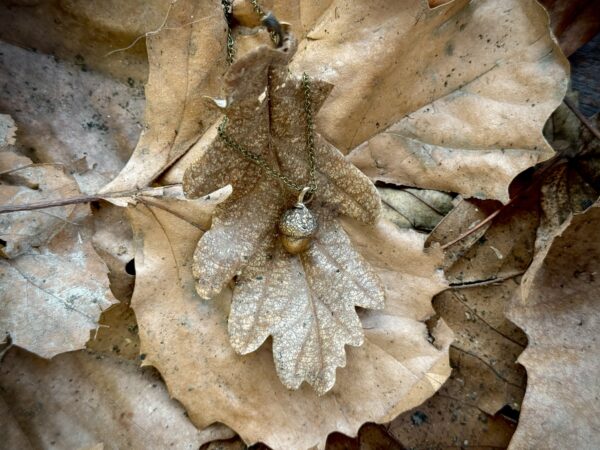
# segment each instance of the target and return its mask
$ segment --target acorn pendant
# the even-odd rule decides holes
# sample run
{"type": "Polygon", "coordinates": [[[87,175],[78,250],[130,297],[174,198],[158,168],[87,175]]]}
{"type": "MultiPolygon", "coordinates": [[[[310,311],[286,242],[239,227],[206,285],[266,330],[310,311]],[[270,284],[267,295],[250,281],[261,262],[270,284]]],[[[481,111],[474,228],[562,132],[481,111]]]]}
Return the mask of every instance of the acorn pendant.
{"type": "Polygon", "coordinates": [[[279,222],[279,230],[281,234],[281,241],[284,248],[291,254],[296,255],[308,249],[317,230],[318,224],[315,217],[302,201],[305,193],[304,189],[299,197],[298,202],[291,208],[284,212],[279,222]]]}

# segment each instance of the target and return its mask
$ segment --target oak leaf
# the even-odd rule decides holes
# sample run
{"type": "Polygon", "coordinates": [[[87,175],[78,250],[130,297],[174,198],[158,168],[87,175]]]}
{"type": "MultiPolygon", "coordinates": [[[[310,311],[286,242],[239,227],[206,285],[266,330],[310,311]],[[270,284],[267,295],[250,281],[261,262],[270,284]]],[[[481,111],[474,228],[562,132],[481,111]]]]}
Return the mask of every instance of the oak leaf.
{"type": "MultiPolygon", "coordinates": [[[[277,235],[277,222],[285,210],[293,205],[296,196],[218,138],[207,148],[204,155],[185,172],[183,183],[187,196],[199,197],[228,184],[233,185],[233,197],[217,207],[211,229],[202,236],[194,256],[193,272],[197,280],[197,291],[202,298],[214,298],[236,275],[229,321],[230,340],[235,350],[241,354],[253,353],[271,335],[273,339],[273,353],[278,376],[288,388],[297,389],[304,380],[322,394],[334,387],[336,368],[345,366],[344,345],[360,346],[363,342],[363,331],[354,307],[382,309],[384,297],[379,281],[368,265],[354,249],[344,231],[336,222],[336,215],[343,214],[372,225],[380,214],[380,201],[375,187],[331,145],[315,134],[315,153],[318,190],[310,208],[317,217],[320,227],[308,251],[295,256],[285,251],[277,235]]],[[[303,89],[299,78],[287,74],[286,62],[294,51],[294,42],[290,39],[278,51],[263,46],[239,59],[228,71],[225,78],[227,104],[228,132],[233,139],[263,158],[297,183],[309,184],[309,171],[303,89]]],[[[312,109],[315,114],[331,88],[328,84],[312,81],[312,109]]]]}

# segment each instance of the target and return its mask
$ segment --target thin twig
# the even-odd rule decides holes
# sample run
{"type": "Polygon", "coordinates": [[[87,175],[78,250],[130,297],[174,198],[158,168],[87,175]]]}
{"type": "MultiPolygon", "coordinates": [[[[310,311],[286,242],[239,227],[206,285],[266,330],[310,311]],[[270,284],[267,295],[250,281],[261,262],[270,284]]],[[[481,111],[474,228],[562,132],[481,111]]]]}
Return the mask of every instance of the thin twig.
{"type": "Polygon", "coordinates": [[[600,140],[600,132],[592,123],[578,108],[573,101],[566,97],[565,97],[563,101],[567,107],[571,110],[582,123],[585,127],[586,126],[595,137],[600,140]]]}
{"type": "Polygon", "coordinates": [[[462,283],[452,283],[449,285],[451,289],[465,289],[479,287],[499,283],[519,276],[524,274],[524,271],[515,271],[501,277],[492,278],[485,280],[477,281],[462,283]]]}
{"type": "Polygon", "coordinates": [[[167,11],[161,24],[157,29],[149,31],[135,38],[135,39],[131,44],[126,47],[113,50],[104,55],[108,57],[116,53],[126,51],[130,49],[136,45],[142,38],[150,36],[157,34],[165,28],[168,19],[174,4],[178,0],[173,0],[170,4],[167,11]]]}
{"type": "Polygon", "coordinates": [[[460,241],[467,237],[491,221],[503,211],[512,206],[515,201],[535,187],[537,187],[543,180],[542,175],[557,164],[557,163],[565,160],[561,155],[557,155],[546,162],[545,165],[538,170],[531,184],[518,192],[504,205],[492,213],[476,225],[463,233],[451,241],[441,246],[441,250],[445,250],[460,241]]]}
{"type": "Polygon", "coordinates": [[[441,249],[444,250],[462,240],[470,235],[494,219],[504,208],[504,207],[509,206],[512,201],[512,198],[507,204],[500,208],[495,211],[480,222],[476,225],[470,229],[461,234],[456,238],[449,242],[441,246],[441,249]]]}
{"type": "MultiPolygon", "coordinates": [[[[114,198],[131,197],[146,193],[157,188],[145,188],[143,189],[114,192],[100,194],[84,195],[61,199],[44,201],[17,205],[0,205],[0,214],[3,214],[22,211],[36,210],[68,205],[90,203],[96,201],[114,198]]],[[[163,189],[177,185],[170,185],[168,186],[162,186],[163,189]]]]}

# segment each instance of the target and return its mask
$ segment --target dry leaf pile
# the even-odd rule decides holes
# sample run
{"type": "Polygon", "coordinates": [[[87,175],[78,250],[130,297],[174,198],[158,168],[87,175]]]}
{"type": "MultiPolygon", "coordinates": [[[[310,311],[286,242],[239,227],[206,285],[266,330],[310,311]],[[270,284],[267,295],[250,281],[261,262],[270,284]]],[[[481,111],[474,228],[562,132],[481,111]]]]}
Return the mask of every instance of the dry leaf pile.
{"type": "MultiPolygon", "coordinates": [[[[600,141],[564,104],[548,119],[564,98],[569,65],[550,32],[548,15],[535,0],[513,0],[368,2],[279,0],[260,2],[294,29],[297,40],[275,50],[247,0],[232,1],[236,62],[227,66],[227,26],[220,1],[87,2],[55,0],[46,2],[10,2],[0,6],[0,302],[0,328],[6,340],[0,355],[0,428],[9,448],[241,448],[259,442],[272,448],[597,448],[600,444],[597,401],[597,243],[600,141]],[[307,181],[301,72],[313,79],[319,190],[311,206],[321,225],[313,247],[299,257],[286,254],[277,239],[276,222],[295,197],[221,142],[216,131],[223,115],[229,117],[228,133],[298,181],[307,181]],[[75,199],[43,208],[6,212],[7,206],[75,199]]],[[[568,13],[547,1],[566,52],[580,44],[566,22],[568,13]]]]}

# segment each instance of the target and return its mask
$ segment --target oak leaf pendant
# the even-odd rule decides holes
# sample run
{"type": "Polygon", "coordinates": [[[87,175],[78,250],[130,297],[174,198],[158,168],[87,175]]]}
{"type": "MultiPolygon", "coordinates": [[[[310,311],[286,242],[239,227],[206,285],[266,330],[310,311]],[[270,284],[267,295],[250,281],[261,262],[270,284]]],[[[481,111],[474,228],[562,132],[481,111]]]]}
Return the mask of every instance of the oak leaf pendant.
{"type": "MultiPolygon", "coordinates": [[[[267,176],[261,169],[227,146],[217,137],[204,149],[201,158],[186,169],[183,185],[187,196],[195,199],[231,183],[234,193],[216,208],[211,227],[201,238],[195,251],[192,269],[200,298],[213,298],[234,281],[228,324],[230,342],[236,352],[243,355],[255,351],[271,336],[274,365],[280,379],[287,388],[296,389],[306,380],[320,395],[334,387],[337,368],[346,365],[345,345],[361,346],[365,337],[356,307],[379,309],[384,307],[384,292],[380,280],[355,248],[336,218],[341,214],[367,224],[374,224],[380,215],[381,203],[374,185],[334,147],[315,132],[315,149],[317,194],[308,207],[277,181],[267,176]]],[[[309,170],[304,139],[306,124],[303,106],[304,98],[300,78],[289,74],[286,65],[295,49],[295,42],[289,41],[278,50],[263,45],[236,61],[225,76],[225,107],[230,137],[300,184],[309,182],[309,170]]],[[[317,112],[333,86],[319,80],[312,80],[313,111],[317,112]]]]}

